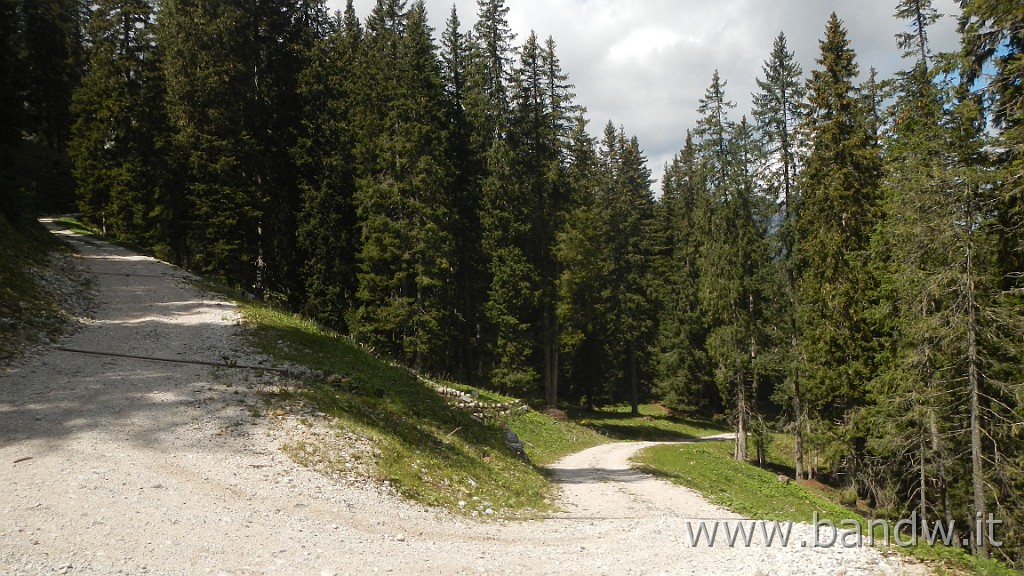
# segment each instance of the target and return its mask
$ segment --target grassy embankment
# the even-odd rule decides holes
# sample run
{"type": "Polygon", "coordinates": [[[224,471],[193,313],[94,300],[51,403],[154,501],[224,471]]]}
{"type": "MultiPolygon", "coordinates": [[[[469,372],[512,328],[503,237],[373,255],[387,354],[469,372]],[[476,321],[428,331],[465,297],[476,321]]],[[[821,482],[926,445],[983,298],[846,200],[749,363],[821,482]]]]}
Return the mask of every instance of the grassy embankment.
{"type": "Polygon", "coordinates": [[[10,361],[26,345],[55,338],[60,333],[62,325],[60,307],[54,299],[40,284],[36,276],[31,271],[32,267],[43,265],[51,251],[62,249],[63,245],[45,230],[38,222],[32,221],[12,223],[0,211],[0,364],[10,361]]]}
{"type": "MultiPolygon", "coordinates": [[[[793,475],[792,440],[787,436],[775,435],[767,453],[767,466],[763,469],[748,463],[739,462],[732,459],[732,442],[711,442],[653,447],[640,453],[635,460],[644,470],[700,492],[710,501],[751,519],[811,523],[816,514],[819,521],[826,519],[841,529],[843,520],[854,520],[862,527],[866,542],[869,519],[853,507],[857,504],[845,493],[820,484],[778,481],[778,471],[793,475]]],[[[930,561],[938,573],[1001,575],[1019,574],[994,560],[978,560],[959,548],[930,546],[920,540],[918,546],[899,549],[919,560],[930,561]]],[[[877,525],[873,531],[876,542],[885,542],[884,533],[877,525]]],[[[904,542],[910,537],[903,534],[904,542]]],[[[890,535],[890,543],[896,539],[890,535]]]]}
{"type": "MultiPolygon", "coordinates": [[[[556,421],[534,411],[484,422],[474,419],[466,411],[452,407],[426,383],[405,368],[387,363],[356,346],[351,340],[297,316],[255,304],[244,304],[241,309],[251,327],[254,345],[277,360],[302,365],[325,374],[324,378],[309,379],[304,386],[288,388],[267,399],[277,407],[299,402],[330,415],[339,433],[348,432],[367,437],[375,444],[377,456],[371,467],[375,476],[392,484],[401,494],[423,503],[471,513],[493,510],[496,516],[521,517],[550,511],[551,487],[540,468],[561,456],[608,440],[590,429],[570,423],[556,421]],[[521,461],[506,447],[504,424],[514,430],[526,444],[532,465],[521,461]]],[[[482,402],[505,402],[511,400],[485,391],[477,391],[482,402]]]]}

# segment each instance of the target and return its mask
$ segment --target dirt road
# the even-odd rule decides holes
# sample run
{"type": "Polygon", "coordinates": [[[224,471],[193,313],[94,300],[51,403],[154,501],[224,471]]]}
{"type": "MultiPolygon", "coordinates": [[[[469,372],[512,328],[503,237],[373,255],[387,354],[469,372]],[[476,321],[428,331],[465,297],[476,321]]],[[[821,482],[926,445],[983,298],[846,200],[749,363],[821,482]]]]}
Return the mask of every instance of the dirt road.
{"type": "MultiPolygon", "coordinates": [[[[572,456],[555,465],[555,478],[563,486],[562,513],[551,519],[525,522],[480,522],[409,504],[372,485],[335,482],[292,463],[279,449],[298,429],[286,419],[253,416],[258,383],[249,371],[187,363],[155,362],[126,355],[214,363],[258,364],[263,359],[246,348],[233,305],[184,283],[186,272],[103,243],[73,239],[84,266],[94,275],[99,306],[94,319],[55,348],[25,359],[0,376],[0,574],[314,574],[525,574],[897,574],[909,569],[874,550],[764,546],[692,545],[688,532],[701,520],[737,520],[737,516],[708,504],[696,494],[630,470],[627,458],[645,444],[608,444],[572,456]]],[[[807,527],[793,527],[793,542],[808,536],[807,527]]]]}

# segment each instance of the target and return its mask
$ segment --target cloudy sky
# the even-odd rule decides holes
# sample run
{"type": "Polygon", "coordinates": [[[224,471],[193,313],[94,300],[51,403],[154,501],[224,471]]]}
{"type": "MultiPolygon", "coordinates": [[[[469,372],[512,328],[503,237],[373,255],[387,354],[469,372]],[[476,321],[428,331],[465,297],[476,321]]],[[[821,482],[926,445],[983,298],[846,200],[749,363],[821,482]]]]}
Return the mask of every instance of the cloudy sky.
{"type": "MultiPolygon", "coordinates": [[[[785,32],[789,46],[807,74],[814,68],[826,22],[833,10],[844,22],[863,74],[873,65],[884,79],[902,67],[894,36],[905,26],[892,17],[898,0],[507,0],[509,22],[520,44],[533,29],[542,40],[553,36],[562,66],[576,88],[577,102],[587,107],[591,133],[599,134],[609,119],[639,139],[656,179],[664,166],[683,145],[686,131],[696,123],[696,109],[715,69],[727,81],[726,96],[737,103],[734,120],[750,112],[750,98],[778,32],[785,32]]],[[[947,16],[929,32],[934,51],[946,51],[956,49],[955,15],[959,13],[956,0],[933,0],[934,7],[947,16]]],[[[426,0],[428,16],[437,38],[444,29],[453,0],[426,0]]],[[[454,0],[460,19],[466,30],[476,21],[477,0],[454,0]]],[[[375,0],[354,0],[354,8],[363,21],[375,5],[375,0]]],[[[344,8],[344,0],[327,0],[332,8],[344,8]]]]}

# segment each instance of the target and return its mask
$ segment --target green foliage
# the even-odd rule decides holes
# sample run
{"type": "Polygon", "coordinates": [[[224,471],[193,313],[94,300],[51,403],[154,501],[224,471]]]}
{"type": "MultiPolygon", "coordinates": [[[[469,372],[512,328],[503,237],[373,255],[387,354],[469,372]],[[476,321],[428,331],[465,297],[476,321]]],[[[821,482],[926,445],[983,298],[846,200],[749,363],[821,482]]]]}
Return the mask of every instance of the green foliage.
{"type": "Polygon", "coordinates": [[[308,66],[302,72],[298,89],[303,107],[301,126],[292,156],[299,174],[298,183],[301,194],[301,204],[297,218],[297,240],[304,257],[302,270],[305,298],[302,309],[308,316],[343,331],[347,330],[347,317],[353,307],[356,287],[356,255],[358,248],[357,221],[354,204],[355,182],[355,119],[361,86],[357,83],[362,46],[362,29],[349,1],[344,16],[329,20],[325,37],[312,50],[308,66]]]}
{"type": "Polygon", "coordinates": [[[879,152],[868,122],[868,111],[863,106],[853,82],[859,71],[843,25],[834,14],[826,27],[817,69],[813,70],[808,85],[808,113],[803,124],[812,145],[799,178],[799,217],[795,225],[798,304],[799,350],[803,363],[800,369],[802,393],[809,416],[831,422],[844,422],[849,410],[865,401],[866,383],[871,379],[874,335],[866,316],[876,284],[869,267],[869,241],[878,217],[879,152]]]}
{"type": "Polygon", "coordinates": [[[104,0],[92,6],[88,30],[90,51],[86,73],[74,95],[72,110],[75,116],[69,149],[74,165],[80,207],[88,220],[99,226],[113,239],[140,245],[155,245],[168,236],[166,217],[168,172],[166,143],[168,128],[162,104],[164,93],[151,4],[143,0],[127,2],[104,0]]]}
{"type": "Polygon", "coordinates": [[[445,365],[453,297],[451,277],[454,243],[448,218],[450,202],[448,191],[452,176],[447,147],[446,110],[437,55],[422,2],[416,2],[406,15],[403,3],[381,1],[367,22],[365,70],[369,84],[377,87],[363,105],[358,159],[359,171],[355,201],[362,231],[357,292],[359,307],[352,316],[354,333],[369,345],[405,361],[419,369],[442,371],[450,367],[445,365]]]}
{"type": "Polygon", "coordinates": [[[659,306],[659,331],[656,350],[656,388],[666,403],[675,410],[704,412],[718,408],[718,390],[714,385],[705,347],[707,324],[699,306],[699,288],[700,274],[698,263],[704,240],[700,232],[705,208],[703,197],[704,181],[696,160],[696,154],[692,134],[688,133],[685,146],[666,168],[662,180],[662,195],[657,207],[658,246],[654,280],[659,306]]]}
{"type": "Polygon", "coordinates": [[[295,170],[288,153],[295,145],[301,107],[297,95],[298,79],[316,32],[310,27],[320,19],[322,7],[292,0],[260,2],[256,11],[229,3],[198,2],[194,0],[168,0],[159,10],[160,40],[164,53],[168,113],[174,133],[173,142],[184,172],[182,192],[188,200],[189,222],[185,221],[190,263],[198,269],[217,275],[263,296],[288,299],[296,292],[294,265],[295,216],[299,201],[295,170]]]}

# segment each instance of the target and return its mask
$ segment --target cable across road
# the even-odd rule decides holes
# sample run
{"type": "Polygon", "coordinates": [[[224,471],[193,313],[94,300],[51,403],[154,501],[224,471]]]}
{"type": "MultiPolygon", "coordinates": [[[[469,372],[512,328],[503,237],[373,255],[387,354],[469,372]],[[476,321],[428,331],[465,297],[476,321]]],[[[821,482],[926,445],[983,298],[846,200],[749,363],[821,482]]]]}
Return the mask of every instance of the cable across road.
{"type": "Polygon", "coordinates": [[[80,349],[61,346],[54,346],[53,349],[64,352],[91,355],[149,361],[171,363],[185,364],[237,369],[270,371],[286,375],[290,375],[288,368],[278,368],[262,366],[241,364],[230,362],[217,362],[189,359],[179,359],[99,351],[80,349]]]}

